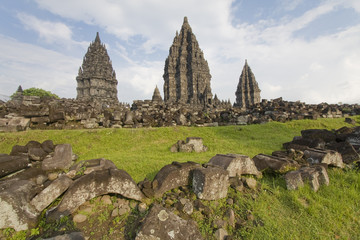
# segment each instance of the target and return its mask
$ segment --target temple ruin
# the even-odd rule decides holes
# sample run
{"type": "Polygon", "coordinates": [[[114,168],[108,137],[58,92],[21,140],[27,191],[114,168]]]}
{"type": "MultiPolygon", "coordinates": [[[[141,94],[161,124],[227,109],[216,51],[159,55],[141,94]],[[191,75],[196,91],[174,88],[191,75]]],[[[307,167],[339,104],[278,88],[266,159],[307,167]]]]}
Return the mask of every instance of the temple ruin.
{"type": "Polygon", "coordinates": [[[172,45],[169,50],[169,56],[166,58],[163,79],[164,77],[164,101],[167,103],[181,103],[197,105],[211,103],[212,99],[212,96],[210,84],[211,77],[208,64],[204,58],[204,54],[200,48],[195,36],[193,33],[186,16],[185,18],[179,35],[177,31],[172,45]]]}
{"type": "Polygon", "coordinates": [[[153,102],[163,102],[160,92],[157,86],[156,87],[153,94],[152,99],[153,102]]]}
{"type": "Polygon", "coordinates": [[[91,100],[105,102],[118,102],[117,93],[117,88],[118,80],[117,82],[115,71],[113,70],[112,63],[108,55],[105,45],[101,43],[99,33],[97,33],[95,40],[91,43],[85,56],[82,65],[79,69],[78,76],[76,77],[77,85],[77,100],[91,100]]]}
{"type": "Polygon", "coordinates": [[[236,107],[245,108],[249,108],[258,103],[260,103],[261,98],[260,95],[261,90],[259,88],[254,75],[246,60],[245,59],[245,64],[242,71],[237,88],[235,95],[236,95],[236,101],[234,105],[236,107]]]}

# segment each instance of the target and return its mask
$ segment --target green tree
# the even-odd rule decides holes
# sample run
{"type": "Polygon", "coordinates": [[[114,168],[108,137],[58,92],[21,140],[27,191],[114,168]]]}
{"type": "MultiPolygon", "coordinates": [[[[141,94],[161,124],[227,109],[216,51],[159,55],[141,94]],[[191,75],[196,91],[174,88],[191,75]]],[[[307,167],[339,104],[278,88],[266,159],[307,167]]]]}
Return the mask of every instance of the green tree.
{"type": "MultiPolygon", "coordinates": [[[[53,97],[57,99],[59,99],[59,96],[55,95],[57,94],[52,93],[49,91],[43,90],[45,89],[35,88],[34,87],[32,88],[26,89],[22,91],[22,95],[27,96],[31,96],[48,97],[53,97]]],[[[12,98],[18,93],[16,92],[10,97],[12,98]]]]}

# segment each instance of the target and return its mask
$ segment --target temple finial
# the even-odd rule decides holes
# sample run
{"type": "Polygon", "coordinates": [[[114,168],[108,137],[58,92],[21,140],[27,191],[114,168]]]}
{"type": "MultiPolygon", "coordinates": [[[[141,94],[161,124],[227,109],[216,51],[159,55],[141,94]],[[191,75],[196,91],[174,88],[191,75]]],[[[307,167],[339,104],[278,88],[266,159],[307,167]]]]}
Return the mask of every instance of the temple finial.
{"type": "Polygon", "coordinates": [[[101,40],[100,42],[99,32],[97,32],[95,40],[95,42],[99,42],[100,44],[101,40]]]}

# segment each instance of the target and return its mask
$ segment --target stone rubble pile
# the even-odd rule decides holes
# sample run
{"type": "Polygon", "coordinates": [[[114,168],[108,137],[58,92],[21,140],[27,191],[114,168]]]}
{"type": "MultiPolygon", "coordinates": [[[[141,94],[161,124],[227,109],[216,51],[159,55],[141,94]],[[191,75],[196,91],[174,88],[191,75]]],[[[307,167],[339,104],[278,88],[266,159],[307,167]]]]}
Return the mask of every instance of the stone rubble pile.
{"type": "MultiPolygon", "coordinates": [[[[203,201],[216,201],[227,197],[229,206],[234,202],[229,196],[229,186],[238,192],[242,192],[244,188],[256,190],[258,185],[255,177],[260,177],[266,171],[284,174],[287,189],[294,190],[308,183],[315,192],[322,185],[329,185],[328,167],[342,167],[359,160],[360,140],[360,127],[349,128],[345,127],[334,131],[315,129],[302,131],[302,137],[295,137],[292,142],[284,143],[285,151],[277,151],[270,155],[259,154],[252,159],[247,156],[236,154],[217,154],[204,165],[192,162],[174,163],[164,166],[151,181],[147,179],[137,183],[123,170],[117,168],[112,161],[103,158],[74,162],[77,158],[69,144],[54,145],[50,139],[41,143],[32,140],[24,146],[14,145],[10,154],[0,154],[0,217],[0,229],[13,228],[17,231],[29,229],[37,226],[41,214],[45,209],[47,221],[53,221],[72,214],[74,221],[80,224],[86,220],[86,216],[76,213],[80,209],[91,212],[90,200],[103,195],[101,200],[107,204],[114,204],[110,198],[109,194],[120,196],[111,215],[113,217],[125,214],[135,207],[142,213],[148,212],[137,229],[135,239],[204,239],[190,216],[195,210],[206,217],[212,211],[201,202],[203,201]],[[161,199],[148,207],[149,199],[161,199]],[[59,196],[62,200],[53,207],[52,204],[59,196]],[[130,205],[129,200],[139,202],[135,205],[130,205]]],[[[227,235],[224,225],[228,224],[237,227],[233,209],[228,208],[224,217],[216,220],[218,228],[215,234],[217,237],[227,235]]]]}
{"type": "Polygon", "coordinates": [[[277,121],[282,122],[294,120],[325,118],[335,118],[346,117],[360,114],[360,105],[351,105],[322,104],[310,105],[299,102],[289,102],[278,99],[270,101],[264,100],[248,109],[243,109],[236,107],[232,107],[230,102],[216,102],[202,106],[177,103],[167,103],[157,100],[134,101],[132,105],[121,103],[106,104],[96,101],[65,99],[54,99],[43,97],[23,96],[23,100],[17,101],[13,100],[0,104],[0,132],[22,131],[28,129],[73,129],[84,128],[88,129],[99,128],[132,128],[178,126],[206,126],[241,125],[265,123],[271,121],[277,121]]]}

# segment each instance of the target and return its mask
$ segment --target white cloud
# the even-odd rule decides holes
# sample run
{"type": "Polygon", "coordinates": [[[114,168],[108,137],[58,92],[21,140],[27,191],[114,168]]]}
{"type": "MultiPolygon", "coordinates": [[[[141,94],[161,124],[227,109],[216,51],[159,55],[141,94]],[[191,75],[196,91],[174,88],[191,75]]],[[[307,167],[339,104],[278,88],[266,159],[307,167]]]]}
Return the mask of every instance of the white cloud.
{"type": "Polygon", "coordinates": [[[303,0],[281,0],[279,1],[282,8],[287,11],[291,11],[295,9],[302,3],[303,3],[303,0]]]}
{"type": "MultiPolygon", "coordinates": [[[[151,97],[156,85],[161,88],[163,80],[162,79],[163,69],[162,71],[163,62],[142,62],[141,64],[137,63],[133,63],[131,67],[121,68],[117,73],[117,78],[119,82],[119,93],[121,96],[121,85],[125,83],[129,84],[134,88],[140,90],[143,94],[142,100],[144,97],[148,99],[151,97]]],[[[131,99],[134,100],[136,99],[131,99]]]]}
{"type": "MultiPolygon", "coordinates": [[[[119,99],[121,100],[122,88],[120,84],[127,85],[126,89],[135,92],[131,99],[140,99],[151,94],[156,84],[163,83],[162,77],[165,55],[162,62],[157,61],[135,61],[129,53],[134,51],[145,56],[158,50],[167,51],[172,43],[176,31],[180,29],[183,17],[188,16],[190,24],[208,61],[212,77],[213,94],[217,93],[220,99],[228,99],[235,100],[235,92],[239,77],[246,57],[261,87],[263,98],[274,98],[282,96],[288,100],[299,100],[309,102],[360,102],[358,95],[360,71],[359,67],[360,50],[358,46],[360,39],[360,25],[355,25],[335,34],[322,36],[307,41],[294,37],[294,32],[310,26],[314,21],[343,7],[351,7],[360,12],[359,0],[321,1],[318,6],[295,18],[287,16],[279,20],[267,19],[256,23],[233,26],[232,21],[235,17],[230,5],[235,1],[201,0],[196,2],[189,0],[179,1],[171,0],[167,1],[151,0],[116,1],[112,0],[101,1],[77,0],[35,0],[40,7],[62,17],[100,27],[122,40],[130,42],[140,35],[142,45],[130,50],[123,45],[113,46],[107,43],[107,48],[114,50],[115,56],[109,55],[114,60],[118,55],[128,63],[124,66],[118,64],[114,65],[119,83],[119,99]]],[[[283,7],[289,11],[294,10],[301,4],[300,0],[294,2],[283,0],[283,7]]],[[[52,35],[38,26],[35,30],[40,33],[40,29],[51,40],[51,36],[57,37],[61,27],[52,35]]],[[[64,41],[69,41],[73,35],[66,35],[64,41]]],[[[79,64],[75,64],[76,71],[71,73],[76,74],[79,64]]]]}
{"type": "Polygon", "coordinates": [[[25,89],[32,87],[42,88],[50,91],[62,97],[74,97],[76,93],[76,82],[75,78],[79,67],[81,63],[81,59],[66,56],[59,53],[29,44],[18,42],[17,40],[0,35],[0,52],[2,53],[0,56],[0,81],[2,85],[0,93],[8,96],[15,92],[20,84],[25,89]]]}
{"type": "Polygon", "coordinates": [[[70,28],[66,25],[60,22],[43,21],[33,16],[22,12],[17,14],[18,19],[22,22],[27,29],[37,31],[40,36],[44,40],[49,43],[59,42],[61,43],[65,41],[70,41],[72,37],[72,32],[70,28]]]}
{"type": "Polygon", "coordinates": [[[61,22],[57,22],[42,20],[32,15],[22,12],[18,12],[17,17],[21,22],[27,30],[32,30],[38,33],[40,38],[49,44],[55,44],[65,46],[69,48],[74,45],[79,46],[84,48],[88,46],[88,42],[77,42],[72,39],[73,32],[70,27],[65,24],[61,22]]]}

